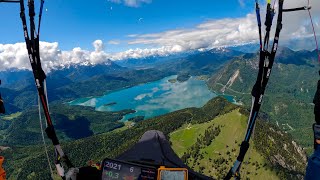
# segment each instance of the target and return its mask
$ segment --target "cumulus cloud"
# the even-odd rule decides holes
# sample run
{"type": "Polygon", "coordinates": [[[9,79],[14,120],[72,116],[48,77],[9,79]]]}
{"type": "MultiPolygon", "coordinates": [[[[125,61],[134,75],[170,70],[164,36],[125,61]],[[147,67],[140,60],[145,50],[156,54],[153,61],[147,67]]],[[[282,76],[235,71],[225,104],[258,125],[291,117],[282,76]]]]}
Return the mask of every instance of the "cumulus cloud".
{"type": "MultiPolygon", "coordinates": [[[[257,42],[258,32],[255,13],[250,13],[244,17],[238,18],[229,18],[207,21],[191,29],[185,29],[171,30],[159,33],[135,35],[131,37],[129,44],[140,44],[172,47],[173,46],[179,46],[182,51],[185,50],[205,48],[209,48],[232,45],[236,45],[254,42],[257,42]]],[[[293,38],[299,38],[312,36],[312,30],[307,11],[298,11],[300,12],[285,13],[283,19],[283,28],[280,42],[293,38]]],[[[314,21],[316,32],[320,32],[320,1],[313,1],[312,8],[312,13],[314,17],[314,21]]],[[[305,6],[305,1],[293,0],[289,1],[286,1],[285,7],[289,8],[305,6]]],[[[264,12],[260,13],[264,15],[264,12]]]]}
{"type": "MultiPolygon", "coordinates": [[[[45,71],[49,71],[53,69],[61,68],[66,67],[77,64],[81,65],[96,64],[106,62],[110,56],[110,55],[103,51],[103,43],[100,39],[93,42],[95,50],[91,51],[84,50],[79,47],[74,48],[70,51],[61,51],[58,46],[57,42],[50,43],[46,42],[40,42],[40,49],[41,55],[42,65],[45,71]]],[[[15,44],[0,44],[0,71],[11,69],[31,69],[28,57],[25,43],[17,43],[15,44]]]]}
{"type": "Polygon", "coordinates": [[[252,42],[256,41],[257,33],[257,27],[255,21],[255,15],[249,13],[246,17],[242,18],[229,18],[209,21],[198,25],[196,28],[190,29],[171,30],[169,31],[159,33],[151,34],[138,35],[133,39],[129,41],[129,44],[144,44],[149,45],[170,46],[174,46],[179,47],[180,51],[186,50],[204,48],[222,46],[240,44],[245,43],[252,42]]]}
{"type": "Polygon", "coordinates": [[[152,0],[109,0],[109,2],[111,2],[121,4],[125,4],[126,6],[133,7],[139,7],[143,4],[147,4],[152,2],[152,0]]]}
{"type": "Polygon", "coordinates": [[[138,48],[134,49],[130,49],[122,52],[111,54],[113,55],[109,58],[112,60],[119,60],[132,58],[135,59],[142,58],[150,56],[165,56],[169,54],[182,52],[183,51],[182,47],[178,45],[173,45],[175,46],[163,46],[159,48],[148,48],[142,49],[138,48]]]}
{"type": "Polygon", "coordinates": [[[99,52],[103,51],[104,47],[104,45],[102,41],[103,40],[95,40],[93,43],[94,49],[95,47],[95,52],[99,52]]]}
{"type": "MultiPolygon", "coordinates": [[[[103,43],[101,40],[97,40],[92,43],[94,50],[90,51],[79,48],[81,47],[76,47],[69,51],[63,51],[59,49],[59,44],[56,42],[51,43],[47,42],[40,42],[40,48],[42,64],[43,68],[46,72],[50,72],[51,70],[69,67],[73,65],[92,65],[104,63],[110,63],[110,60],[119,60],[131,58],[142,58],[150,56],[165,56],[171,53],[179,52],[183,51],[181,47],[177,45],[176,46],[172,46],[156,48],[149,48],[142,49],[138,48],[116,53],[109,53],[105,52],[103,43]]],[[[17,43],[15,44],[0,44],[0,71],[11,69],[31,69],[28,57],[25,43],[17,43]]]]}
{"type": "Polygon", "coordinates": [[[0,44],[0,61],[1,67],[0,65],[0,70],[15,68],[19,67],[19,69],[28,69],[29,65],[29,61],[27,56],[27,52],[25,43],[18,43],[16,44],[0,44]]]}

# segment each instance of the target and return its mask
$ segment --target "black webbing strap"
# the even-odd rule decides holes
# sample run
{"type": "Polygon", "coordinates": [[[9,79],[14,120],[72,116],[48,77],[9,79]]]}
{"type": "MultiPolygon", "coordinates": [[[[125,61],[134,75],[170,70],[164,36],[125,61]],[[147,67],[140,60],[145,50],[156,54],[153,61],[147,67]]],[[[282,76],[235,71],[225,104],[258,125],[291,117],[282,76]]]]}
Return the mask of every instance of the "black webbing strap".
{"type": "Polygon", "coordinates": [[[43,10],[44,0],[41,0],[40,10],[39,15],[38,30],[38,39],[40,35],[40,30],[41,24],[42,14],[43,10]]]}
{"type": "Polygon", "coordinates": [[[230,179],[233,175],[236,179],[240,179],[240,169],[246,153],[249,148],[249,144],[250,138],[253,132],[255,124],[264,94],[270,76],[278,46],[279,37],[282,27],[282,20],[283,6],[284,0],[279,0],[279,13],[278,15],[276,31],[271,52],[269,53],[266,46],[268,46],[269,40],[269,36],[272,24],[272,20],[274,11],[271,9],[271,5],[269,3],[267,7],[266,23],[265,21],[266,29],[266,34],[264,42],[264,47],[262,51],[260,51],[259,70],[256,82],[252,90],[252,102],[253,102],[250,113],[248,126],[245,138],[240,147],[240,151],[236,161],[233,166],[229,171],[225,179],[230,179]]]}
{"type": "MultiPolygon", "coordinates": [[[[318,80],[317,89],[314,97],[313,102],[315,106],[314,107],[315,123],[313,124],[314,140],[314,149],[318,149],[317,148],[319,145],[316,140],[320,139],[320,80],[318,80]]],[[[320,76],[320,72],[319,70],[319,74],[320,76]]]]}
{"type": "Polygon", "coordinates": [[[10,3],[20,3],[20,1],[18,0],[0,0],[0,4],[1,2],[10,3]]]}
{"type": "MultiPolygon", "coordinates": [[[[313,101],[314,105],[315,104],[314,108],[315,120],[316,124],[320,125],[320,80],[318,80],[317,88],[313,101]]],[[[319,74],[320,76],[320,72],[319,70],[319,74]]]]}
{"type": "MultiPolygon", "coordinates": [[[[0,94],[0,114],[5,114],[5,111],[4,102],[1,96],[1,91],[0,94]]],[[[0,86],[1,84],[1,79],[0,81],[0,86]]]]}
{"type": "MultiPolygon", "coordinates": [[[[64,179],[64,170],[61,163],[62,162],[66,164],[68,168],[74,167],[70,161],[66,155],[65,155],[60,146],[50,115],[44,88],[44,80],[47,78],[41,66],[40,53],[39,35],[40,25],[38,27],[38,34],[36,34],[34,18],[35,14],[34,5],[34,0],[29,0],[28,2],[30,23],[30,36],[29,36],[26,18],[25,13],[25,9],[23,0],[20,0],[20,15],[22,22],[25,40],[29,58],[37,89],[40,100],[45,116],[48,127],[45,130],[48,137],[52,142],[55,147],[56,155],[56,161],[55,163],[60,176],[64,179]]],[[[39,17],[39,25],[40,23],[42,10],[43,2],[42,0],[41,7],[39,17]]]]}
{"type": "Polygon", "coordinates": [[[311,7],[309,6],[305,6],[303,7],[293,8],[287,9],[283,9],[283,12],[291,12],[305,10],[311,9],[311,7]]]}
{"type": "MultiPolygon", "coordinates": [[[[320,80],[318,80],[318,83],[316,92],[313,101],[314,105],[314,110],[315,120],[316,124],[313,125],[314,134],[315,140],[314,139],[315,150],[316,148],[316,139],[320,139],[320,80]]],[[[308,8],[305,9],[309,11],[308,12],[310,19],[311,24],[314,36],[314,38],[316,46],[317,56],[319,64],[320,64],[320,54],[319,47],[317,39],[317,37],[313,21],[312,16],[310,11],[311,7],[309,4],[310,4],[310,1],[308,0],[308,8]]],[[[320,72],[319,70],[319,74],[320,76],[320,72]]]]}
{"type": "Polygon", "coordinates": [[[271,4],[269,2],[267,5],[266,17],[265,20],[266,32],[264,41],[264,45],[263,49],[266,50],[268,49],[269,41],[270,37],[270,33],[273,19],[275,12],[274,14],[274,9],[271,8],[271,4]]]}
{"type": "Polygon", "coordinates": [[[1,93],[0,95],[0,114],[5,114],[5,110],[4,103],[3,99],[1,97],[1,93]]]}
{"type": "Polygon", "coordinates": [[[262,50],[262,37],[261,22],[260,7],[258,1],[259,0],[256,0],[256,15],[258,27],[259,35],[260,49],[260,53],[262,50]]]}

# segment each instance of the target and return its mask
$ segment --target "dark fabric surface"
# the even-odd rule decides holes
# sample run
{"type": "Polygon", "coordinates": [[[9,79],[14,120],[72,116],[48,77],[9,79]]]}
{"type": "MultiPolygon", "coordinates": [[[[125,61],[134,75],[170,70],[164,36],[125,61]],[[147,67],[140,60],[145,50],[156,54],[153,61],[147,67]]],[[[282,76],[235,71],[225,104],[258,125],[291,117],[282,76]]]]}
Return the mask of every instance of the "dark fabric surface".
{"type": "Polygon", "coordinates": [[[161,131],[152,130],[144,133],[140,140],[131,148],[127,151],[120,155],[117,159],[125,161],[140,162],[141,161],[158,165],[162,165],[168,167],[174,167],[187,168],[189,172],[189,179],[212,179],[195,172],[185,165],[179,157],[175,153],[172,149],[169,142],[167,141],[165,136],[161,131]]]}
{"type": "Polygon", "coordinates": [[[309,157],[308,162],[308,167],[307,165],[305,180],[320,180],[320,145],[317,145],[314,152],[312,156],[309,157]]]}

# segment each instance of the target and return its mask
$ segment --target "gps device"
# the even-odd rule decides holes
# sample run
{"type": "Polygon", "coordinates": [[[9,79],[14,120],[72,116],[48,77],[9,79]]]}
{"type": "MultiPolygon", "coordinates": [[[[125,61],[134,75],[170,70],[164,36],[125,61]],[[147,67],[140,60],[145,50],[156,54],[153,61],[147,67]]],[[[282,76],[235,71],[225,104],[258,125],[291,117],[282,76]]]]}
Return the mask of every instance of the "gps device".
{"type": "Polygon", "coordinates": [[[102,166],[102,180],[118,180],[116,179],[123,180],[156,180],[157,178],[157,170],[155,167],[142,165],[129,162],[126,162],[107,158],[105,159],[104,159],[101,168],[102,166]]]}
{"type": "Polygon", "coordinates": [[[188,180],[188,170],[185,168],[167,168],[163,166],[161,166],[158,170],[158,180],[188,180]]]}

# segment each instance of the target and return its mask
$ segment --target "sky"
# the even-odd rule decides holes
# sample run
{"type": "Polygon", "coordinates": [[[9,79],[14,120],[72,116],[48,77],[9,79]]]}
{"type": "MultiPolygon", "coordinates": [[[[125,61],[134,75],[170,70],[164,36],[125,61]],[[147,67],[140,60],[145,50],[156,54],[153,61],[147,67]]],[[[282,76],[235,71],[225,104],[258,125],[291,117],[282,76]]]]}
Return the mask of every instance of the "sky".
{"type": "MultiPolygon", "coordinates": [[[[91,43],[98,39],[115,44],[115,42],[129,40],[128,35],[137,34],[157,33],[169,30],[185,28],[191,28],[207,20],[228,17],[235,17],[244,16],[251,11],[254,4],[250,6],[240,6],[238,0],[227,0],[223,3],[218,3],[213,0],[124,0],[94,0],[90,1],[78,0],[45,0],[45,9],[43,16],[41,39],[48,42],[59,42],[60,48],[67,50],[79,46],[86,49],[92,48],[91,43]]],[[[23,41],[22,31],[18,4],[0,4],[0,10],[1,14],[0,21],[5,25],[0,30],[0,34],[7,34],[1,38],[1,43],[14,43],[23,41]]],[[[117,47],[123,50],[127,45],[124,44],[117,47]]],[[[114,48],[113,51],[117,51],[115,47],[110,46],[110,48],[114,48]]]]}
{"type": "MultiPolygon", "coordinates": [[[[164,55],[185,51],[257,42],[258,34],[254,10],[255,5],[253,0],[225,0],[221,1],[213,0],[93,0],[89,1],[79,0],[46,0],[43,15],[40,34],[42,58],[44,62],[44,68],[48,70],[63,66],[67,66],[71,64],[102,63],[108,59],[117,60],[128,58],[139,58],[154,55],[164,55]]],[[[18,4],[8,4],[0,3],[0,20],[2,24],[0,30],[0,63],[5,66],[0,66],[0,71],[12,68],[29,69],[23,36],[18,4]]],[[[308,37],[312,34],[307,11],[290,13],[284,17],[283,39],[308,37]]],[[[320,34],[320,0],[310,0],[317,33],[320,34]]],[[[284,2],[287,8],[307,5],[307,0],[288,0],[284,2]]],[[[261,0],[261,9],[265,9],[265,2],[261,0]]],[[[40,0],[35,0],[38,8],[40,0]]]]}

